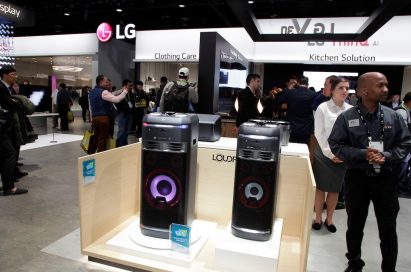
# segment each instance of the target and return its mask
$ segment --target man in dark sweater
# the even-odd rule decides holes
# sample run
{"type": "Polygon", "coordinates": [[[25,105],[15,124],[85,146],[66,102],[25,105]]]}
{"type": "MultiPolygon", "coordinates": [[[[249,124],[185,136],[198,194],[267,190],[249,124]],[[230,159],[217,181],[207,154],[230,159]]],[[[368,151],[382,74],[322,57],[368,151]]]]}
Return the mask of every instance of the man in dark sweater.
{"type": "Polygon", "coordinates": [[[398,240],[396,230],[396,220],[400,208],[397,194],[398,176],[402,160],[407,156],[411,149],[411,137],[403,119],[398,113],[380,104],[386,100],[388,89],[388,81],[384,74],[377,72],[369,72],[359,76],[357,91],[361,98],[360,103],[339,115],[336,120],[328,140],[332,153],[346,163],[345,186],[345,192],[346,210],[348,215],[346,236],[348,267],[344,272],[360,272],[365,264],[361,257],[362,255],[361,246],[364,234],[364,229],[369,210],[370,203],[372,201],[378,227],[382,258],[381,271],[395,272],[398,250],[398,240]]]}
{"type": "Polygon", "coordinates": [[[99,75],[96,79],[96,85],[91,91],[89,95],[90,110],[91,112],[93,128],[94,132],[94,136],[89,148],[89,154],[97,152],[105,151],[107,148],[107,141],[110,136],[110,116],[112,116],[112,109],[113,111],[112,103],[117,103],[124,99],[128,92],[127,88],[123,89],[119,95],[115,96],[109,91],[110,87],[109,79],[104,75],[99,75]]]}

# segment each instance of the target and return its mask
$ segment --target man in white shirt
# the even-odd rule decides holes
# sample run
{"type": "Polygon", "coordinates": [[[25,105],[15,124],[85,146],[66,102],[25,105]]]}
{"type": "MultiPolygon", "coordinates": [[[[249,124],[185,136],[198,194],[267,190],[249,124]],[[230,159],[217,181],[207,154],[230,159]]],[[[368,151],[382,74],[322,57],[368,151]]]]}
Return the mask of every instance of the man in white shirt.
{"type": "MultiPolygon", "coordinates": [[[[57,88],[57,89],[53,91],[51,96],[52,100],[52,113],[58,113],[57,98],[57,97],[59,90],[60,87],[57,88]]],[[[58,126],[58,116],[53,116],[53,128],[57,128],[58,126]]]]}

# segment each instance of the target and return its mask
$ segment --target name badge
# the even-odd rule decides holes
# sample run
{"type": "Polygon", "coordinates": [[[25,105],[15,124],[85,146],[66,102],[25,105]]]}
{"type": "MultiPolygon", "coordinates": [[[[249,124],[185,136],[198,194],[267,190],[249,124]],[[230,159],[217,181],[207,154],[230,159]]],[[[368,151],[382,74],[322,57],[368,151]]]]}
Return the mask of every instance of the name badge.
{"type": "Polygon", "coordinates": [[[358,127],[359,125],[359,119],[352,119],[354,120],[349,120],[348,124],[349,122],[349,127],[358,127]]]}
{"type": "Polygon", "coordinates": [[[128,100],[128,105],[131,110],[133,106],[131,102],[129,101],[128,100]]]}
{"type": "Polygon", "coordinates": [[[384,146],[382,141],[370,141],[369,143],[369,147],[372,148],[373,148],[379,151],[379,152],[383,152],[384,150],[384,146]]]}

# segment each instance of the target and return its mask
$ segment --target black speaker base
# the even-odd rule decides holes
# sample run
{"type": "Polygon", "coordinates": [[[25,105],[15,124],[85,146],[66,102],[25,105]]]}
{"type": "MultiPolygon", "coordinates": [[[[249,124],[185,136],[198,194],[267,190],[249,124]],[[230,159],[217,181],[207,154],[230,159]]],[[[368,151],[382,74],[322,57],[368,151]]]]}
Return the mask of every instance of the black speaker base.
{"type": "Polygon", "coordinates": [[[164,229],[147,227],[143,225],[140,224],[141,233],[144,235],[156,238],[165,239],[169,239],[169,229],[164,229]]]}
{"type": "Polygon", "coordinates": [[[249,240],[260,241],[268,241],[270,238],[271,234],[271,230],[269,231],[264,231],[254,230],[243,228],[237,227],[233,225],[231,227],[231,232],[234,236],[245,239],[249,240]]]}

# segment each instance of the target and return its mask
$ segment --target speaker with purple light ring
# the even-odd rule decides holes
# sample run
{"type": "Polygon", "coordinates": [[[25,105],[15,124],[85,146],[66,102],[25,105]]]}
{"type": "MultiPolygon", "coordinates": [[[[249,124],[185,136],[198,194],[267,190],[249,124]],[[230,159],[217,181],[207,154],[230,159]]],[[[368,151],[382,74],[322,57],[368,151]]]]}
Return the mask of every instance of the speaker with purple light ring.
{"type": "Polygon", "coordinates": [[[197,115],[177,113],[153,113],[145,116],[143,120],[142,140],[141,177],[141,195],[140,224],[141,232],[145,235],[165,239],[169,238],[169,227],[171,223],[190,225],[194,217],[194,201],[196,185],[196,176],[197,154],[199,123],[197,115]]]}
{"type": "Polygon", "coordinates": [[[231,229],[233,235],[246,239],[260,241],[266,241],[270,239],[271,234],[275,208],[275,203],[276,185],[278,177],[280,158],[281,142],[281,128],[280,126],[262,122],[258,123],[252,122],[245,122],[239,128],[239,134],[237,142],[236,161],[234,188],[231,229]]]}

